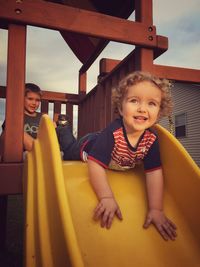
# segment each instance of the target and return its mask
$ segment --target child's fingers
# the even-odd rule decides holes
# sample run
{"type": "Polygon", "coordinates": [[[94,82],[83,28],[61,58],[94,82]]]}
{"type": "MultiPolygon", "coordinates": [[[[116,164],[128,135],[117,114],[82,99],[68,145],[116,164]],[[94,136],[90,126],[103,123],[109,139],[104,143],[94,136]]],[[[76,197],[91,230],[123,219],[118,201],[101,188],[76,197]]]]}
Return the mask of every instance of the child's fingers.
{"type": "Polygon", "coordinates": [[[163,225],[157,224],[155,224],[156,227],[158,231],[165,240],[167,241],[169,238],[168,234],[166,232],[162,226],[163,225]]]}
{"type": "MultiPolygon", "coordinates": [[[[118,208],[115,213],[117,214],[115,215],[119,218],[118,219],[122,220],[123,219],[122,214],[120,209],[118,208]]],[[[114,216],[114,215],[113,214],[113,216],[114,216]]]]}
{"type": "Polygon", "coordinates": [[[101,227],[102,227],[106,226],[108,218],[109,218],[109,212],[105,210],[103,214],[102,213],[101,223],[101,227]]]}
{"type": "Polygon", "coordinates": [[[177,236],[176,231],[171,225],[169,222],[165,222],[167,223],[163,224],[163,227],[165,231],[171,240],[175,240],[176,236],[177,236]]]}
{"type": "Polygon", "coordinates": [[[168,239],[174,240],[175,240],[175,239],[177,235],[175,229],[167,222],[163,223],[162,225],[160,224],[155,224],[156,227],[159,232],[165,240],[170,240],[168,239]]]}
{"type": "Polygon", "coordinates": [[[107,229],[109,229],[111,227],[114,216],[114,213],[110,213],[107,221],[107,229]]]}
{"type": "Polygon", "coordinates": [[[93,216],[94,220],[96,220],[100,219],[101,216],[105,209],[101,203],[99,203],[95,209],[94,211],[94,215],[93,216]]]}
{"type": "Polygon", "coordinates": [[[102,217],[101,222],[101,227],[106,227],[108,229],[111,227],[114,216],[114,213],[112,212],[107,212],[105,211],[102,217]]]}
{"type": "Polygon", "coordinates": [[[152,219],[149,217],[147,217],[143,226],[144,228],[148,228],[151,223],[152,223],[152,219]]]}
{"type": "Polygon", "coordinates": [[[177,229],[176,225],[171,221],[172,220],[167,219],[170,225],[173,229],[177,229]]]}

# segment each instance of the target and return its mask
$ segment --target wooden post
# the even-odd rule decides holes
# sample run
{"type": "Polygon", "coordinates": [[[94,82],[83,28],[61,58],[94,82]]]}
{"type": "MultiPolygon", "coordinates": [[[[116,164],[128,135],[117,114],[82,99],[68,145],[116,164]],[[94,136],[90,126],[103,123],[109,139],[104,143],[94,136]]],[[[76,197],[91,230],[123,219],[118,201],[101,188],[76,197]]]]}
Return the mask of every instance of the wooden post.
{"type": "Polygon", "coordinates": [[[23,126],[24,104],[24,97],[25,75],[25,65],[26,43],[26,26],[10,24],[8,31],[8,51],[7,74],[7,79],[6,102],[6,115],[5,134],[5,138],[3,158],[3,162],[21,162],[23,154],[23,126]]]}
{"type": "MultiPolygon", "coordinates": [[[[79,72],[79,100],[80,100],[86,95],[87,85],[87,73],[85,72],[79,72]]],[[[85,114],[85,112],[83,116],[84,104],[84,103],[80,104],[79,103],[78,110],[78,127],[77,131],[78,133],[78,137],[81,137],[84,131],[83,129],[84,127],[85,122],[83,122],[83,119],[82,119],[85,114]]]]}
{"type": "MultiPolygon", "coordinates": [[[[7,79],[6,102],[6,115],[5,132],[5,136],[3,156],[3,162],[21,162],[23,158],[23,131],[24,109],[24,98],[25,76],[25,67],[26,45],[26,26],[10,24],[8,28],[8,49],[7,72],[7,79]]],[[[5,248],[6,242],[6,226],[7,204],[7,196],[0,196],[0,246],[1,250],[5,248]]]]}
{"type": "MultiPolygon", "coordinates": [[[[152,9],[153,11],[152,4],[152,0],[136,0],[135,3],[135,12],[136,20],[137,22],[141,22],[147,25],[148,31],[149,33],[146,38],[150,41],[154,42],[154,37],[153,18],[152,9]]],[[[135,50],[135,65],[137,70],[147,71],[152,72],[153,70],[153,49],[147,48],[145,48],[137,46],[135,50]]]]}

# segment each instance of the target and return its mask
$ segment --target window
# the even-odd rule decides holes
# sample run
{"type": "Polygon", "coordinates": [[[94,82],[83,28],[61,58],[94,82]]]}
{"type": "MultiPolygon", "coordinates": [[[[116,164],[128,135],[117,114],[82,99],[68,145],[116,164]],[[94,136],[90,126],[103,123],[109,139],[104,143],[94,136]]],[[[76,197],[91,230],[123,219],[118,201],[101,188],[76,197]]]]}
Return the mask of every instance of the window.
{"type": "Polygon", "coordinates": [[[186,113],[181,113],[183,114],[175,115],[175,135],[177,138],[182,137],[186,137],[186,113]]]}

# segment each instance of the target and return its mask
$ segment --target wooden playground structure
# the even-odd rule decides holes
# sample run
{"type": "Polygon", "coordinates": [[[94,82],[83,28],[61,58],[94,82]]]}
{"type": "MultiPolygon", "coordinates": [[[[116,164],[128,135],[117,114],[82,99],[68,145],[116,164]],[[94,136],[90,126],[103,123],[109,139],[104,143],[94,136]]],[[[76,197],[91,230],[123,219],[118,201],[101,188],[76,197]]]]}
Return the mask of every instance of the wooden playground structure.
{"type": "Polygon", "coordinates": [[[4,247],[5,237],[7,195],[14,194],[22,194],[23,152],[23,131],[24,97],[26,49],[26,31],[28,25],[51,29],[59,31],[66,42],[83,64],[79,71],[79,94],[58,93],[45,91],[42,98],[41,109],[42,113],[48,113],[50,102],[54,104],[54,120],[61,111],[61,104],[66,104],[66,113],[72,118],[74,105],[78,105],[78,137],[88,132],[95,131],[103,128],[112,120],[113,116],[111,105],[111,89],[124,75],[135,70],[141,70],[148,71],[158,76],[181,82],[200,83],[200,70],[158,65],[154,64],[154,60],[168,50],[168,37],[157,35],[155,25],[153,25],[152,0],[130,0],[118,1],[119,5],[114,1],[79,0],[75,1],[62,0],[58,1],[28,0],[0,0],[0,28],[8,30],[7,87],[0,86],[0,97],[6,99],[6,117],[4,149],[2,153],[3,157],[0,163],[0,247],[4,247]],[[100,71],[97,75],[101,78],[95,87],[87,94],[87,71],[105,47],[109,41],[131,44],[136,46],[129,55],[121,61],[110,59],[100,59],[100,71]],[[135,10],[135,21],[126,20],[135,10]]]}

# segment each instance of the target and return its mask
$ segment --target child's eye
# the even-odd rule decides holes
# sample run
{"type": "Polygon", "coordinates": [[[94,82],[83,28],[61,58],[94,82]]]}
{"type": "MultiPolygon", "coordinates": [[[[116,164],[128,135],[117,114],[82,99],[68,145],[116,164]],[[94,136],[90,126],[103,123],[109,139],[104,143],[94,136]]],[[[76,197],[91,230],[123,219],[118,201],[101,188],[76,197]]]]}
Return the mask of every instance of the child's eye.
{"type": "Polygon", "coordinates": [[[157,106],[157,103],[153,101],[152,101],[148,103],[150,104],[148,105],[153,106],[157,106]]]}
{"type": "Polygon", "coordinates": [[[139,101],[136,99],[130,99],[130,102],[133,103],[137,103],[139,101]]]}

